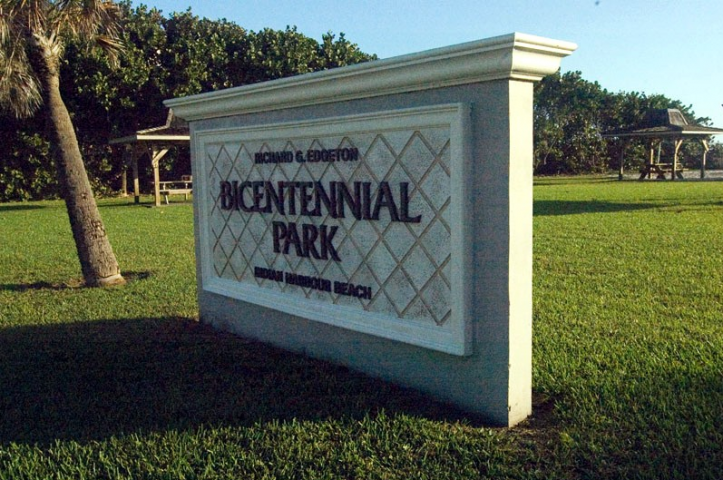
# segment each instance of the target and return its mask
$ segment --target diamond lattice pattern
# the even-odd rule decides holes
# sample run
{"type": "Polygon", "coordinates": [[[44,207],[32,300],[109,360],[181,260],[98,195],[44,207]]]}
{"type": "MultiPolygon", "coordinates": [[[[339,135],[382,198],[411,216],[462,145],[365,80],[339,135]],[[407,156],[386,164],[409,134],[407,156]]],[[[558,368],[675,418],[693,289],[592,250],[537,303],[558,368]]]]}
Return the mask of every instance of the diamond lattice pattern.
{"type": "Polygon", "coordinates": [[[415,322],[442,325],[451,317],[450,140],[449,126],[431,128],[329,137],[286,140],[210,143],[205,144],[205,154],[209,167],[209,217],[214,270],[218,277],[284,293],[295,297],[344,306],[415,322]],[[346,218],[292,216],[275,213],[266,214],[221,210],[220,205],[220,181],[320,181],[326,186],[332,181],[343,181],[350,185],[355,181],[370,182],[374,185],[387,180],[394,192],[402,181],[409,184],[409,216],[422,215],[419,223],[392,222],[385,208],[378,221],[358,220],[351,215],[346,218]],[[275,221],[334,226],[339,227],[333,241],[341,261],[300,258],[291,253],[286,255],[273,252],[272,223],[275,221]],[[254,267],[258,267],[372,287],[372,299],[362,299],[254,277],[254,267]],[[253,159],[255,152],[298,151],[357,147],[361,160],[348,162],[255,164],[253,159]]]}

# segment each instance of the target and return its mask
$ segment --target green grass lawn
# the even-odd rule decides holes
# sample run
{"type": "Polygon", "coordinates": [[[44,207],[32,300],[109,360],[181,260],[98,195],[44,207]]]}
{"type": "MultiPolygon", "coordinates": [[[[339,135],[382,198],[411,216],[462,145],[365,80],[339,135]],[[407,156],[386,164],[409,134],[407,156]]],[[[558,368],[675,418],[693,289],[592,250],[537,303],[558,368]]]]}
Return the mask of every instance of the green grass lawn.
{"type": "Polygon", "coordinates": [[[91,478],[163,479],[280,478],[438,479],[445,478],[721,478],[723,460],[723,182],[617,182],[599,178],[535,180],[533,382],[535,411],[530,420],[511,430],[486,428],[474,418],[417,393],[342,368],[210,330],[197,322],[191,205],[182,203],[160,208],[142,208],[123,200],[100,200],[101,213],[129,285],[105,290],[79,288],[79,267],[62,201],[0,205],[0,479],[91,478]]]}

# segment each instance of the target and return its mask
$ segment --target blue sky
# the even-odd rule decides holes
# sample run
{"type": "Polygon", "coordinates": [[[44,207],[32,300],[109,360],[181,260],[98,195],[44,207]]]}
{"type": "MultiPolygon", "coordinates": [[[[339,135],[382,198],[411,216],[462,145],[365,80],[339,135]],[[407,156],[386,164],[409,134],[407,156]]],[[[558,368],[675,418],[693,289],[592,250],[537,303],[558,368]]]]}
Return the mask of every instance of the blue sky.
{"type": "Polygon", "coordinates": [[[723,0],[383,0],[344,1],[322,0],[268,0],[222,1],[196,0],[133,0],[133,5],[144,4],[155,7],[167,14],[191,8],[196,15],[213,19],[225,18],[249,30],[257,31],[264,28],[284,29],[287,25],[296,26],[301,33],[318,40],[327,31],[342,32],[363,51],[386,58],[514,32],[526,33],[578,43],[578,50],[562,61],[563,71],[580,70],[585,79],[598,82],[609,91],[636,91],[650,94],[659,93],[692,105],[697,115],[710,117],[716,127],[723,127],[723,0]]]}

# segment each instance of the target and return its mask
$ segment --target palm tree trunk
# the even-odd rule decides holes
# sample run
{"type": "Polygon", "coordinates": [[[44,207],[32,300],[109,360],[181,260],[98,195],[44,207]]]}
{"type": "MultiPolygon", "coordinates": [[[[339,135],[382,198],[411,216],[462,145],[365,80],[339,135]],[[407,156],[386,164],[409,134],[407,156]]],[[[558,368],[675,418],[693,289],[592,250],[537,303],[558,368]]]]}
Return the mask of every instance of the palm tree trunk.
{"type": "Polygon", "coordinates": [[[50,69],[44,75],[43,83],[49,134],[57,167],[61,188],[65,202],[86,286],[105,286],[125,283],[105,230],[86,172],[71,119],[60,94],[58,74],[50,69]]]}

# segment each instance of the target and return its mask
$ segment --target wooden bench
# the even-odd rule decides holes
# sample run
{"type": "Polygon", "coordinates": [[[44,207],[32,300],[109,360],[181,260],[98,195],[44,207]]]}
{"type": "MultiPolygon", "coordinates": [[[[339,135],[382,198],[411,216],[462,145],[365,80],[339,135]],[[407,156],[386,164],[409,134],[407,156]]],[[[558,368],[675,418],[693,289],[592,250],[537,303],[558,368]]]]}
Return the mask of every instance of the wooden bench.
{"type": "Polygon", "coordinates": [[[188,200],[188,195],[192,193],[192,175],[183,175],[180,180],[174,181],[163,181],[159,182],[160,194],[163,195],[165,203],[168,204],[170,195],[184,195],[184,200],[188,200]]]}

